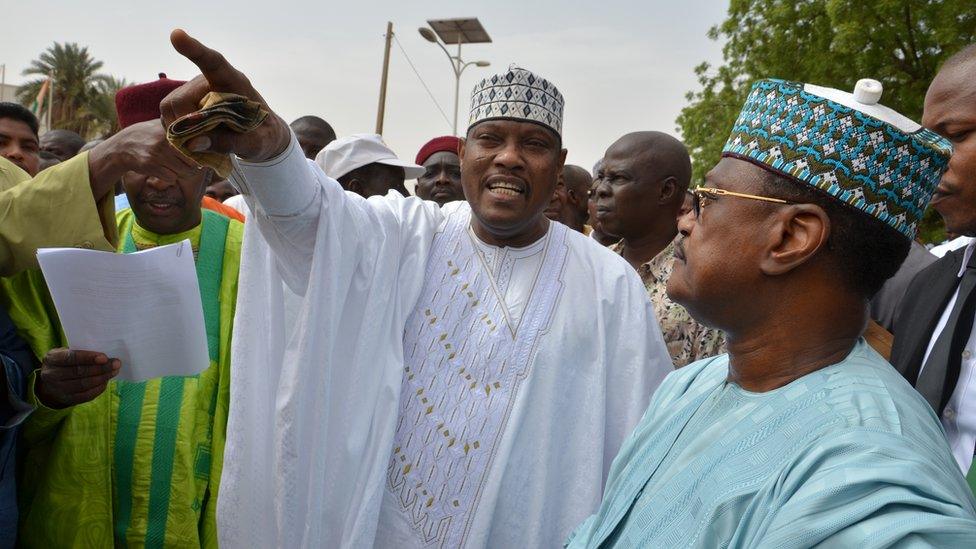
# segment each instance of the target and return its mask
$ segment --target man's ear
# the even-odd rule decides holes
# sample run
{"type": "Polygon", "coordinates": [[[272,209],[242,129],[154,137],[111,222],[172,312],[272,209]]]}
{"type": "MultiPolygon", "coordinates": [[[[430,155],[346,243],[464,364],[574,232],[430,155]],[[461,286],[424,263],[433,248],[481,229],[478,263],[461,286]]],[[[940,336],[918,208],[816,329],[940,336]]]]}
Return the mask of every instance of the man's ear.
{"type": "Polygon", "coordinates": [[[569,203],[577,205],[579,204],[577,192],[573,189],[567,189],[566,192],[567,199],[569,203]]]}
{"type": "Polygon", "coordinates": [[[364,195],[364,185],[358,178],[354,178],[349,181],[347,190],[360,195],[364,195]]]}
{"type": "Polygon", "coordinates": [[[567,195],[570,203],[575,205],[579,208],[586,208],[588,201],[588,196],[584,193],[580,193],[573,189],[567,189],[567,195]]]}
{"type": "Polygon", "coordinates": [[[660,189],[659,203],[664,204],[670,203],[674,198],[679,189],[678,190],[677,178],[673,176],[669,176],[662,181],[660,189]]]}
{"type": "Polygon", "coordinates": [[[755,235],[758,239],[766,235],[767,250],[760,263],[760,269],[764,274],[773,276],[784,274],[806,263],[818,253],[826,244],[830,236],[831,228],[829,217],[821,207],[813,204],[798,204],[785,207],[768,225],[764,223],[763,233],[755,235]]]}
{"type": "Polygon", "coordinates": [[[460,140],[459,150],[458,153],[459,161],[462,165],[464,160],[466,147],[466,138],[459,138],[460,140]]]}

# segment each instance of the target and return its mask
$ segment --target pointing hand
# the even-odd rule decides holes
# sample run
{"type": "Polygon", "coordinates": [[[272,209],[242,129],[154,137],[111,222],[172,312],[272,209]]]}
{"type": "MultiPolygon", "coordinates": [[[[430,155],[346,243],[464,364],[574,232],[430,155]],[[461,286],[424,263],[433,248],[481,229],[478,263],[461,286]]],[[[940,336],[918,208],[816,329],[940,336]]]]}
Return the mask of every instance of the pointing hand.
{"type": "Polygon", "coordinates": [[[290,130],[285,122],[273,112],[245,75],[235,68],[218,52],[206,46],[178,28],[171,33],[171,42],[178,52],[197,65],[202,74],[169,94],[160,105],[163,123],[167,127],[179,117],[199,110],[200,100],[210,91],[238,94],[260,103],[270,114],[258,128],[246,133],[238,133],[227,129],[219,128],[190,140],[187,144],[189,149],[197,152],[208,151],[222,153],[232,153],[248,161],[259,162],[275,157],[286,149],[290,141],[290,130]]]}

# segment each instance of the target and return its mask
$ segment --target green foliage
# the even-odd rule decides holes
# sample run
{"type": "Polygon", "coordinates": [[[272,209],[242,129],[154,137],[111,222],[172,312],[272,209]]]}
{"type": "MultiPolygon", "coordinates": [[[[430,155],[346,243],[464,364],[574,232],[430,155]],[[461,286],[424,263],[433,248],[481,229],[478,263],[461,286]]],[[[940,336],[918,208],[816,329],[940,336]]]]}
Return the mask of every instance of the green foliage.
{"type": "Polygon", "coordinates": [[[24,76],[37,76],[18,89],[18,98],[25,106],[31,106],[48,77],[53,75],[53,102],[46,97],[42,110],[37,116],[44,116],[53,107],[51,113],[52,127],[74,130],[87,139],[115,131],[117,124],[114,102],[114,94],[120,87],[125,85],[125,81],[100,73],[103,62],[93,58],[87,48],[74,43],[56,43],[46,50],[23,71],[24,76]]]}
{"type": "MultiPolygon", "coordinates": [[[[971,0],[731,0],[726,20],[708,31],[709,39],[725,41],[722,66],[714,68],[705,63],[694,68],[702,89],[687,94],[689,105],[682,110],[677,122],[685,142],[692,154],[695,184],[701,183],[705,174],[718,160],[725,141],[751,85],[757,79],[773,77],[850,90],[859,78],[876,78],[886,86],[882,103],[916,120],[920,120],[926,88],[944,59],[976,39],[976,11],[971,0]]],[[[928,238],[940,238],[937,217],[928,216],[921,233],[928,238]]]]}
{"type": "Polygon", "coordinates": [[[94,128],[94,133],[91,137],[99,136],[104,137],[119,131],[118,119],[115,103],[115,96],[118,91],[129,84],[124,78],[120,79],[112,76],[108,76],[98,84],[98,93],[85,108],[84,113],[91,119],[97,122],[94,128]]]}

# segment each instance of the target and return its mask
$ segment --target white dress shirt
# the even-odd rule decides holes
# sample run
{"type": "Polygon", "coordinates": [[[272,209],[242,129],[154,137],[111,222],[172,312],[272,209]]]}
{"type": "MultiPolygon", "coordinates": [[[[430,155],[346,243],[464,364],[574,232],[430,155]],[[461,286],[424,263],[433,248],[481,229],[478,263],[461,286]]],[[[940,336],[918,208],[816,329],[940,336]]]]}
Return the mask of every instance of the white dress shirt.
{"type": "MultiPolygon", "coordinates": [[[[952,452],[964,475],[968,472],[972,464],[976,447],[976,323],[963,352],[959,377],[954,391],[942,414],[941,420],[946,432],[952,452]]],[[[922,363],[923,367],[946,324],[958,298],[958,288],[947,305],[932,335],[922,363]]],[[[976,247],[976,240],[972,240],[968,245],[964,254],[962,265],[957,276],[961,278],[976,247]]]]}
{"type": "Polygon", "coordinates": [[[966,246],[976,240],[972,237],[964,236],[960,236],[950,240],[949,240],[941,244],[930,249],[929,252],[937,257],[942,257],[950,252],[966,246]]]}

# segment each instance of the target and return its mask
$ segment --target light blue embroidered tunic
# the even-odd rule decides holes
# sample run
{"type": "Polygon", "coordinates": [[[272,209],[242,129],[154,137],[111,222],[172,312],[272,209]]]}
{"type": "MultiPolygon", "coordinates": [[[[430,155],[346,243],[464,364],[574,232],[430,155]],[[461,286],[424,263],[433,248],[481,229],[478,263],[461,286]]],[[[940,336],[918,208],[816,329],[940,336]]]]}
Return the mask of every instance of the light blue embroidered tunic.
{"type": "Polygon", "coordinates": [[[569,548],[624,547],[810,547],[818,545],[859,548],[901,546],[976,547],[976,503],[950,453],[941,426],[929,406],[891,366],[861,340],[843,362],[818,371],[773,391],[755,394],[727,381],[728,355],[700,361],[670,374],[656,393],[646,413],[613,462],[600,510],[580,525],[568,541],[569,548]]]}

